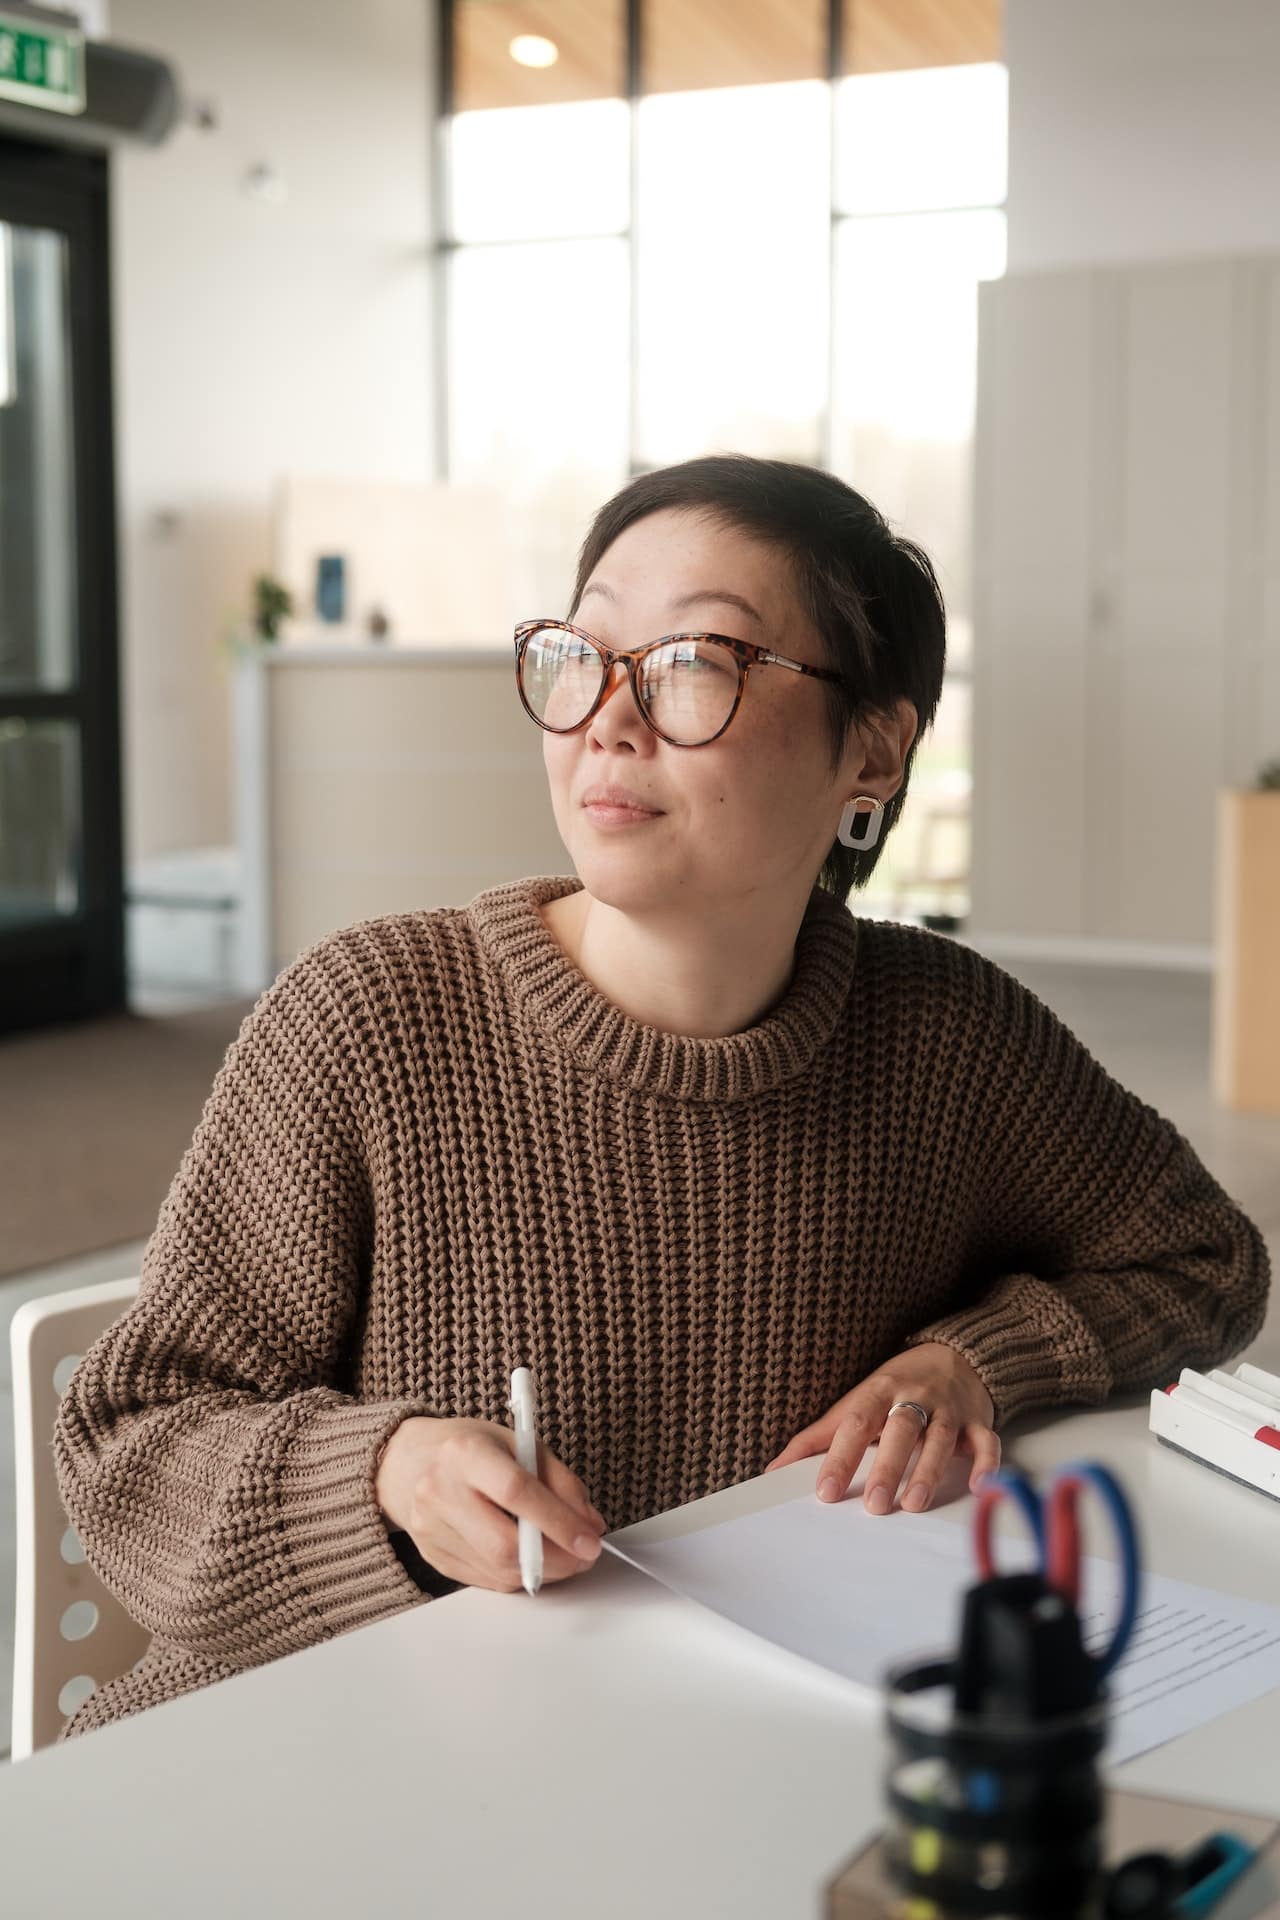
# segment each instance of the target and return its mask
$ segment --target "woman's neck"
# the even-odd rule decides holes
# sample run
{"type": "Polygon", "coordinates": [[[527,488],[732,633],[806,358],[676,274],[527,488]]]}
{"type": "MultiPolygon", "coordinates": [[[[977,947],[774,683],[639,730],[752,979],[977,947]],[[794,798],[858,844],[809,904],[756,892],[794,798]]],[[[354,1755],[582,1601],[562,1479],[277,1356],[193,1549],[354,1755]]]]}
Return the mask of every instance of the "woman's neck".
{"type": "Polygon", "coordinates": [[[655,927],[595,900],[584,887],[541,904],[539,914],[571,962],[606,998],[639,1023],[673,1033],[702,1038],[719,1038],[743,1031],[765,1017],[788,990],[795,971],[795,935],[780,918],[762,941],[740,927],[715,931],[703,923],[687,939],[665,927],[655,927]]]}

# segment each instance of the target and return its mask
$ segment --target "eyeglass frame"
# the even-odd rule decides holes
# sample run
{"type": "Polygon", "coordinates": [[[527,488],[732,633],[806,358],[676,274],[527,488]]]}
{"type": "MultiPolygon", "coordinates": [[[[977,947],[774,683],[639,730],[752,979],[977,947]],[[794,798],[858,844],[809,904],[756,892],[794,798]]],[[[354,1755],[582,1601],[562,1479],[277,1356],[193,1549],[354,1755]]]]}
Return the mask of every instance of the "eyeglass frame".
{"type": "Polygon", "coordinates": [[[611,649],[593,635],[570,622],[550,617],[519,622],[515,629],[517,691],[527,715],[546,731],[565,736],[583,729],[602,707],[609,690],[613,666],[618,660],[624,661],[633,701],[645,724],[666,744],[689,749],[712,744],[726,732],[741,705],[752,666],[774,663],[805,675],[845,685],[843,675],[780,654],[768,648],[730,636],[704,631],[667,634],[636,650],[611,649]],[[676,640],[715,641],[730,649],[738,666],[738,686],[730,712],[719,730],[705,741],[690,743],[672,740],[653,722],[639,693],[636,676],[639,662],[655,649],[676,640]],[[582,719],[569,728],[550,727],[531,710],[523,689],[523,663],[528,640],[536,630],[546,628],[567,632],[591,645],[605,662],[600,691],[582,719]]]}

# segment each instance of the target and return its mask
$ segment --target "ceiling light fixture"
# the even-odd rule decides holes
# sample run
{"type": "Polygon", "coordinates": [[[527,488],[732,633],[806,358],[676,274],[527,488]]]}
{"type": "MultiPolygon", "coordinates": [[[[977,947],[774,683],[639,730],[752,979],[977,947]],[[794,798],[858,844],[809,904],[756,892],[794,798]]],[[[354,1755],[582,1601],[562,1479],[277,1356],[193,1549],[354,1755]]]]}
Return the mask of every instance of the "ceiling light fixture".
{"type": "Polygon", "coordinates": [[[545,36],[534,34],[519,34],[510,41],[509,50],[511,58],[519,64],[533,68],[546,68],[554,64],[558,58],[558,49],[555,43],[545,36]]]}

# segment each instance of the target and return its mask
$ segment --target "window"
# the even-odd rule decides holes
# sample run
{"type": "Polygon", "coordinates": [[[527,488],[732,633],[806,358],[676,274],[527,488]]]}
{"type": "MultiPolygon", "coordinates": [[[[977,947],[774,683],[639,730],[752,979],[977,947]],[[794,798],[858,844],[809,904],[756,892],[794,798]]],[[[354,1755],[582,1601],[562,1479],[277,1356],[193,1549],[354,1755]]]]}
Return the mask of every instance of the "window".
{"type": "Polygon", "coordinates": [[[654,467],[708,450],[726,449],[812,461],[819,459],[826,402],[829,313],[829,124],[824,83],[812,81],[652,95],[639,102],[637,235],[638,387],[635,453],[640,464],[654,467]]]}
{"type": "Polygon", "coordinates": [[[530,611],[561,612],[575,548],[592,510],[627,476],[630,452],[630,323],[631,113],[627,93],[626,14],[623,0],[459,0],[450,10],[446,183],[444,444],[449,478],[496,488],[506,500],[511,622],[530,611]]]}
{"type": "Polygon", "coordinates": [[[1003,204],[1007,182],[1007,71],[995,63],[850,76],[834,87],[837,129],[835,199],[837,213],[873,214],[1003,204]]]}
{"type": "Polygon", "coordinates": [[[460,249],[450,265],[450,478],[498,488],[513,510],[509,516],[514,603],[510,618],[563,611],[576,546],[595,507],[625,480],[628,469],[628,266],[625,240],[606,238],[460,249]]]}
{"type": "Polygon", "coordinates": [[[625,232],[629,221],[629,109],[622,99],[485,110],[456,115],[451,128],[451,221],[453,237],[462,242],[558,237],[625,232]]]}
{"type": "Polygon", "coordinates": [[[550,0],[446,0],[449,55],[444,84],[448,231],[440,240],[447,287],[443,378],[449,475],[498,487],[514,507],[516,589],[510,619],[563,611],[589,515],[631,472],[726,448],[816,462],[843,476],[931,554],[949,609],[948,677],[937,719],[917,752],[909,801],[860,906],[902,913],[967,912],[971,635],[971,469],[979,282],[1004,273],[1007,117],[1000,0],[841,0],[550,0]]]}

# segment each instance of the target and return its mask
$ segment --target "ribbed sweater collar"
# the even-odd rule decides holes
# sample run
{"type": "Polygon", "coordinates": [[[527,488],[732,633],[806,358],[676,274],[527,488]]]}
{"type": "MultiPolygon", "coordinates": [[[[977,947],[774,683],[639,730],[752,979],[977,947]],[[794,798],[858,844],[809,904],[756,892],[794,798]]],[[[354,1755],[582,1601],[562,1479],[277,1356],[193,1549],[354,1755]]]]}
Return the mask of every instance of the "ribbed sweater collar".
{"type": "Polygon", "coordinates": [[[582,1067],[604,1073],[643,1092],[699,1101],[727,1101],[755,1096],[803,1074],[834,1030],[848,1002],[859,929],[859,919],[824,890],[814,887],[798,934],[795,971],[783,996],[761,1020],[742,1032],[716,1039],[686,1036],[640,1023],[603,995],[570,959],[536,909],[547,900],[579,890],[582,882],[571,875],[524,877],[478,893],[465,909],[483,951],[500,973],[513,1002],[582,1067]]]}

